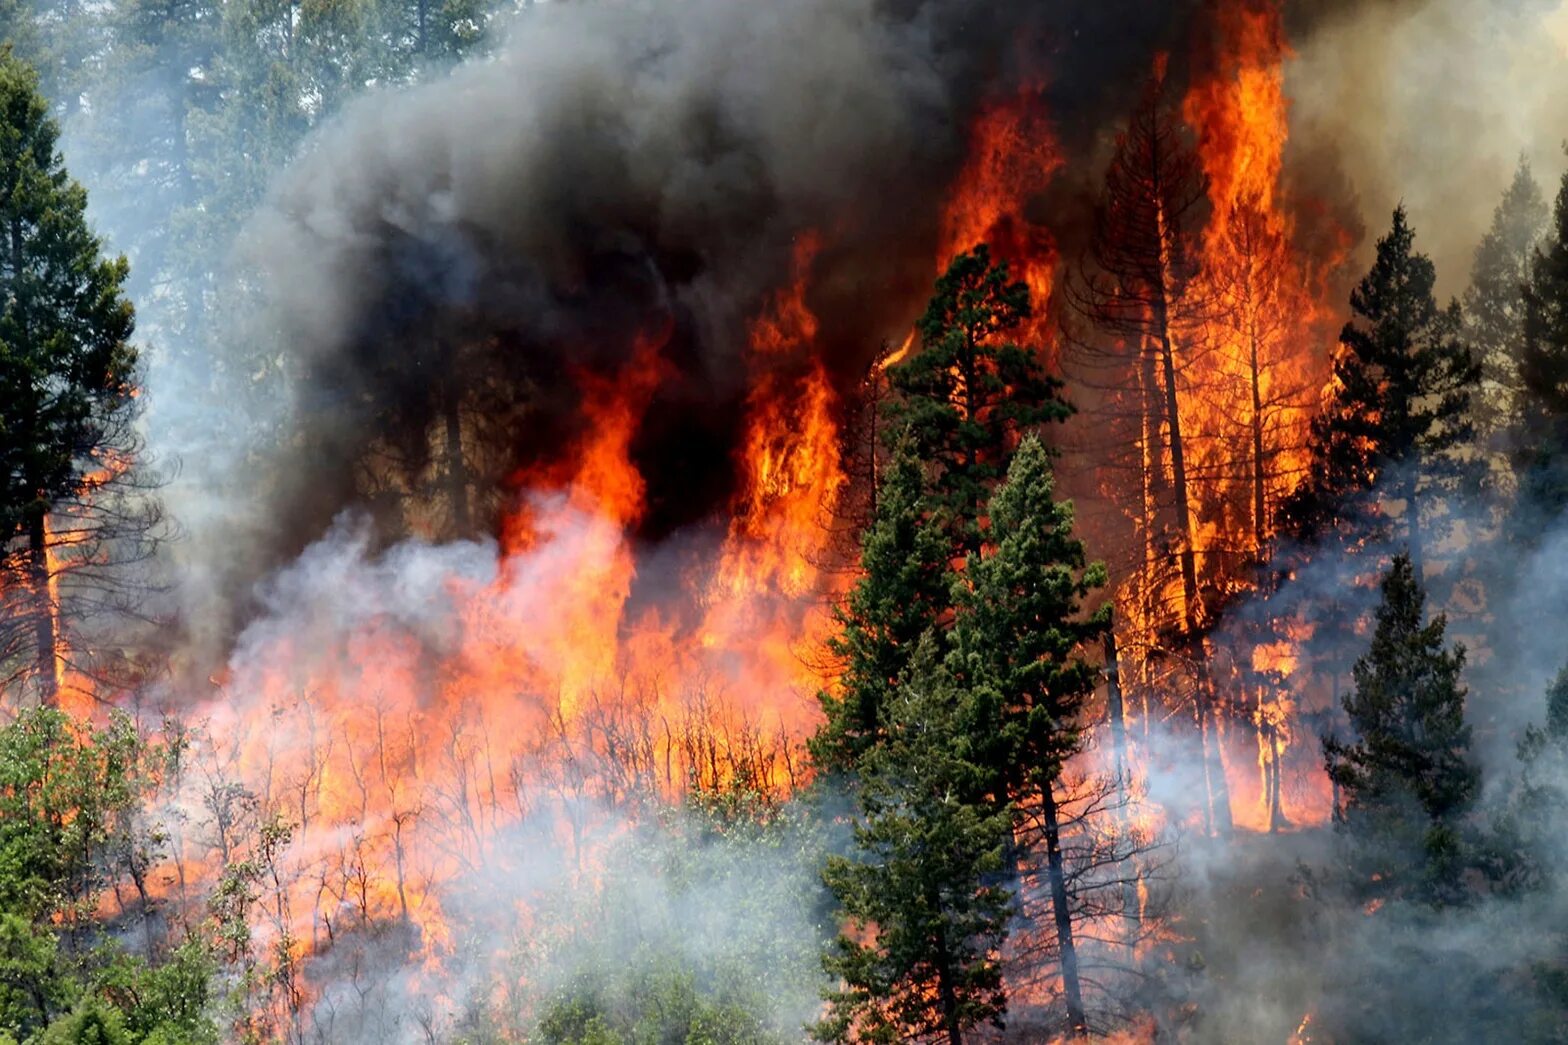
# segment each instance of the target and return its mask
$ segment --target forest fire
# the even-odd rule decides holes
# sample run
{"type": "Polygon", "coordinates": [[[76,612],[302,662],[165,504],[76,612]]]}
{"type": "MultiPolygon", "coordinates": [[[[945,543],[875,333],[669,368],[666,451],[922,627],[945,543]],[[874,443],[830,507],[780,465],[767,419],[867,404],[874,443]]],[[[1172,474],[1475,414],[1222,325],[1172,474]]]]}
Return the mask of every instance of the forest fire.
{"type": "MultiPolygon", "coordinates": [[[[254,645],[208,709],[210,733],[239,743],[204,756],[256,789],[257,808],[287,810],[301,841],[278,858],[292,860],[273,926],[299,958],[331,947],[335,912],[349,906],[363,925],[394,917],[413,924],[429,955],[452,947],[439,886],[496,860],[497,838],[534,811],[534,791],[566,786],[623,798],[737,784],[782,794],[805,781],[800,745],[818,720],[812,694],[827,684],[828,600],[845,581],[832,539],[834,506],[845,485],[837,417],[841,408],[816,346],[819,322],[807,302],[823,236],[809,231],[796,239],[790,284],[776,290],[750,325],[745,432],[736,453],[737,486],[722,541],[675,566],[676,583],[653,600],[633,598],[646,550],[635,541],[647,490],[630,451],[649,405],[669,378],[668,329],[644,332],[617,372],[578,374],[582,437],[508,480],[516,506],[505,513],[494,575],[440,578],[453,632],[433,640],[401,615],[370,610],[312,655],[293,636],[254,645]]],[[[1224,307],[1180,335],[1194,354],[1179,394],[1194,446],[1214,447],[1194,454],[1195,546],[1206,586],[1241,581],[1238,564],[1264,555],[1270,510],[1301,468],[1306,408],[1296,397],[1322,366],[1295,353],[1316,313],[1277,193],[1286,131],[1278,11],[1237,9],[1226,19],[1227,50],[1210,77],[1191,88],[1181,110],[1199,143],[1213,215],[1203,235],[1201,272],[1224,307]],[[1244,473],[1229,473],[1220,455],[1247,430],[1255,453],[1244,473]]],[[[938,266],[967,247],[987,242],[1028,286],[1035,313],[1017,335],[1055,368],[1054,295],[1059,255],[1049,228],[1026,213],[1063,166],[1039,87],[1028,87],[978,109],[965,162],[942,209],[938,266]]],[[[1227,696],[1238,708],[1254,699],[1260,783],[1234,740],[1225,750],[1238,825],[1267,831],[1270,791],[1278,814],[1280,761],[1292,740],[1291,699],[1280,691],[1266,700],[1227,696]],[[1247,812],[1256,793],[1262,821],[1247,812]]],[[[1213,723],[1220,736],[1243,731],[1246,711],[1213,723]]],[[[1127,634],[1123,649],[1156,649],[1157,636],[1127,634]]],[[[1292,655],[1281,643],[1259,675],[1277,671],[1292,655]]],[[[1321,822],[1327,810],[1292,809],[1295,822],[1321,822]]],[[[1144,696],[1137,732],[1157,713],[1144,696]]],[[[563,813],[562,839],[581,830],[563,813]]]]}
{"type": "MultiPolygon", "coordinates": [[[[1555,453],[1549,356],[1501,367],[1466,346],[1502,315],[1516,355],[1546,337],[1557,254],[1538,249],[1547,207],[1518,185],[1507,198],[1536,216],[1492,286],[1445,310],[1401,208],[1354,295],[1351,272],[1375,249],[1338,218],[1360,205],[1317,128],[1293,122],[1297,51],[1358,16],[1269,0],[1218,0],[1139,27],[1133,47],[1078,56],[1078,33],[1120,34],[1028,5],[981,15],[931,0],[903,9],[785,0],[764,33],[741,8],[609,16],[596,5],[547,5],[440,76],[425,51],[322,131],[235,225],[246,351],[200,375],[213,388],[255,385],[251,435],[220,490],[179,488],[210,528],[185,552],[164,553],[151,464],[140,457],[128,275],[85,230],[72,269],[104,282],[48,343],[83,345],[50,376],[71,409],[43,424],[36,406],[0,421],[56,449],[14,462],[2,651],[19,701],[0,798],[14,818],[82,837],[48,903],[22,917],[83,969],[0,1037],[91,1017],[151,1042],[149,971],[188,961],[211,1040],[628,1042],[645,1040],[794,1041],[1335,1040],[1357,1020],[1333,971],[1250,968],[1253,926],[1311,954],[1392,925],[1442,952],[1413,908],[1480,910],[1529,875],[1505,864],[1554,852],[1528,825],[1568,775],[1567,669],[1542,727],[1515,711],[1465,718],[1466,653],[1444,637],[1450,611],[1486,646],[1480,684],[1497,685],[1501,631],[1524,600],[1501,566],[1512,502],[1553,487],[1505,444],[1526,438],[1483,395],[1536,396],[1528,438],[1555,453]],[[1271,975],[1290,982],[1258,1006],[1226,996],[1271,975]],[[125,942],[140,964],[94,966],[93,946],[125,942]],[[1523,768],[1492,777],[1503,747],[1523,768]]],[[[151,281],[149,337],[217,337],[219,279],[151,281]]],[[[56,152],[37,82],[18,72],[11,90],[56,152]]],[[[299,114],[340,104],[321,82],[300,95],[299,114]]]]}

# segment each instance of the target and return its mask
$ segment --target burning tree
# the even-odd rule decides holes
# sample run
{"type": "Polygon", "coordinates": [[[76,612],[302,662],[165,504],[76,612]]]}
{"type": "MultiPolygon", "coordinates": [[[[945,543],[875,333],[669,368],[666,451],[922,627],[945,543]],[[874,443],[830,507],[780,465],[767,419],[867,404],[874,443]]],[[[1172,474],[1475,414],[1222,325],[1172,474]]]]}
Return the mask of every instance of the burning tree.
{"type": "Polygon", "coordinates": [[[1178,375],[1193,373],[1194,356],[1203,350],[1199,334],[1212,309],[1199,278],[1198,236],[1206,203],[1206,180],[1194,150],[1169,101],[1162,62],[1117,143],[1098,208],[1089,257],[1071,293],[1076,312],[1108,342],[1094,346],[1094,362],[1112,369],[1112,398],[1136,419],[1137,502],[1127,505],[1141,545],[1124,619],[1134,622],[1153,654],[1159,632],[1175,632],[1178,650],[1198,668],[1192,701],[1206,775],[1205,821],[1222,833],[1230,829],[1231,817],[1214,716],[1214,698],[1203,654],[1196,479],[1190,470],[1184,398],[1192,389],[1183,386],[1178,375]],[[1172,593],[1171,559],[1179,579],[1172,593]],[[1156,520],[1174,519],[1171,530],[1156,520]]]}
{"type": "Polygon", "coordinates": [[[0,63],[0,219],[4,240],[0,269],[4,305],[0,309],[0,426],[4,432],[0,522],[15,553],[7,557],[7,582],[13,592],[25,592],[26,616],[32,635],[7,634],[6,654],[30,660],[36,692],[45,705],[57,701],[64,669],[58,587],[59,568],[51,558],[58,542],[51,537],[51,513],[65,502],[79,502],[102,481],[99,469],[114,468],[112,438],[120,434],[132,403],[136,354],[128,342],[133,326],[133,308],[120,292],[129,268],[124,258],[107,260],[85,220],[85,190],[71,181],[56,150],[58,131],[31,70],[8,55],[0,63]]]}

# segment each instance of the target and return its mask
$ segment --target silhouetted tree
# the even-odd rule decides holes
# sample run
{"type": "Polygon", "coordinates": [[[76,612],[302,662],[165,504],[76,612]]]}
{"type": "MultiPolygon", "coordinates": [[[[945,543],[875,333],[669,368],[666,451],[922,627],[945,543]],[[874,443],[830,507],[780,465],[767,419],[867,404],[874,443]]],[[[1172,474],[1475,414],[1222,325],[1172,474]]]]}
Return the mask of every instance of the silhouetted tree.
{"type": "Polygon", "coordinates": [[[1545,524],[1560,519],[1568,504],[1568,175],[1565,176],[1555,202],[1550,229],[1531,260],[1524,296],[1523,343],[1519,370],[1522,385],[1519,460],[1519,503],[1513,530],[1527,544],[1540,536],[1545,524]]]}
{"type": "Polygon", "coordinates": [[[1417,574],[1422,575],[1427,542],[1443,533],[1444,501],[1475,476],[1475,461],[1463,453],[1475,434],[1469,404],[1480,379],[1480,366],[1460,339],[1461,314],[1457,303],[1440,309],[1433,296],[1435,269],[1429,258],[1413,249],[1414,236],[1402,207],[1395,210],[1391,231],[1378,241],[1376,262],[1351,295],[1353,318],[1344,328],[1334,366],[1333,397],[1312,426],[1313,473],[1282,506],[1282,529],[1306,545],[1327,541],[1351,544],[1371,538],[1391,539],[1397,536],[1382,505],[1389,498],[1402,501],[1397,534],[1407,546],[1417,574]]]}

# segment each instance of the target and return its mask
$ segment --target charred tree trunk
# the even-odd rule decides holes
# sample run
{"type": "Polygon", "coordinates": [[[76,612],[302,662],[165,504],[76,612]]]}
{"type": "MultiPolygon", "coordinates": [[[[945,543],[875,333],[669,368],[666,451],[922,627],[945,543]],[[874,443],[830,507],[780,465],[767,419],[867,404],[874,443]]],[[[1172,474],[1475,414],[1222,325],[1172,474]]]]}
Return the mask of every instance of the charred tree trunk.
{"type": "Polygon", "coordinates": [[[1086,1038],[1088,1029],[1071,914],[1068,903],[1064,863],[1060,843],[1059,813],[1051,784],[1042,787],[1042,812],[1047,850],[1047,865],[1062,976],[1064,998],[1069,1022],[1069,1037],[1086,1038]]]}
{"type": "Polygon", "coordinates": [[[1207,817],[1210,830],[1221,835],[1229,835],[1233,825],[1219,739],[1215,725],[1213,687],[1199,630],[1200,625],[1194,534],[1180,418],[1179,397],[1175,382],[1174,348],[1165,303],[1162,297],[1156,304],[1160,333],[1159,341],[1165,398],[1164,406],[1166,427],[1170,435],[1170,453],[1177,520],[1181,543],[1180,562],[1183,591],[1183,634],[1197,669],[1194,706],[1204,765],[1207,817]]]}
{"type": "Polygon", "coordinates": [[[1183,633],[1197,667],[1197,683],[1194,696],[1196,721],[1204,763],[1209,829],[1227,836],[1233,825],[1213,711],[1213,690],[1199,632],[1200,621],[1194,526],[1174,357],[1175,349],[1170,312],[1171,290],[1170,227],[1162,204],[1156,208],[1156,222],[1159,239],[1159,281],[1153,301],[1153,317],[1162,373],[1164,421],[1168,432],[1174,498],[1181,549],[1179,557],[1183,592],[1183,633]]]}
{"type": "MultiPolygon", "coordinates": [[[[1131,823],[1128,807],[1130,791],[1128,784],[1129,765],[1124,717],[1124,704],[1116,639],[1113,626],[1108,626],[1103,640],[1107,683],[1107,706],[1112,740],[1114,763],[1117,782],[1117,821],[1123,833],[1127,832],[1131,823]]],[[[1130,924],[1129,939],[1136,938],[1136,924],[1139,920],[1136,884],[1130,876],[1124,883],[1122,893],[1122,915],[1130,924]]]]}
{"type": "Polygon", "coordinates": [[[1193,700],[1196,727],[1199,733],[1206,793],[1205,817],[1206,825],[1210,832],[1225,838],[1232,833],[1234,824],[1224,766],[1221,739],[1218,732],[1217,717],[1214,713],[1214,690],[1205,652],[1199,639],[1195,650],[1196,682],[1193,700]]]}
{"type": "Polygon", "coordinates": [[[1290,826],[1290,820],[1284,815],[1282,799],[1282,753],[1278,725],[1271,722],[1267,732],[1267,737],[1269,748],[1270,779],[1269,802],[1269,832],[1275,833],[1290,826]]]}
{"type": "Polygon", "coordinates": [[[1249,370],[1251,401],[1251,472],[1254,558],[1260,563],[1264,560],[1267,535],[1264,422],[1261,389],[1261,371],[1258,334],[1254,320],[1249,336],[1249,370]]]}
{"type": "Polygon", "coordinates": [[[38,681],[40,703],[47,707],[54,707],[58,705],[60,677],[57,654],[58,626],[49,559],[46,511],[41,503],[29,513],[28,532],[28,572],[34,601],[35,669],[38,681]]]}
{"type": "MultiPolygon", "coordinates": [[[[1142,385],[1143,469],[1142,482],[1143,504],[1142,526],[1143,538],[1143,586],[1141,594],[1143,603],[1143,627],[1146,631],[1159,617],[1159,590],[1160,586],[1159,549],[1156,545],[1156,529],[1151,522],[1159,517],[1160,485],[1163,475],[1159,437],[1159,378],[1156,371],[1156,360],[1150,351],[1142,351],[1142,365],[1138,371],[1138,379],[1142,385]]],[[[1154,684],[1149,668],[1148,650],[1140,658],[1138,697],[1142,704],[1143,739],[1149,740],[1149,692],[1154,684]]]]}

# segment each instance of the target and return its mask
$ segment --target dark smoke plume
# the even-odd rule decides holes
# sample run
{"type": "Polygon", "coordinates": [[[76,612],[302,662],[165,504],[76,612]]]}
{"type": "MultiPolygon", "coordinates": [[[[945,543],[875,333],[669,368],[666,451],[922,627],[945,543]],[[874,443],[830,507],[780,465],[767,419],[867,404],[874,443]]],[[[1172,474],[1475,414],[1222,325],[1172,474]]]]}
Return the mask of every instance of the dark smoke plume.
{"type": "MultiPolygon", "coordinates": [[[[820,234],[807,302],[821,321],[816,351],[844,392],[854,388],[881,342],[906,330],[931,285],[942,202],[962,161],[976,104],[1039,83],[1068,162],[1050,193],[1025,212],[1051,229],[1069,257],[1108,147],[1158,53],[1169,53],[1173,78],[1199,72],[1214,4],[1198,0],[1177,3],[914,0],[785,0],[763,5],[707,0],[538,4],[521,13],[494,57],[469,63],[438,82],[370,94],[323,128],[250,223],[239,254],[264,291],[260,328],[281,343],[292,387],[277,488],[262,491],[247,520],[266,520],[262,531],[220,546],[252,549],[257,561],[231,567],[244,583],[316,539],[339,511],[439,495],[442,438],[462,427],[464,483],[490,496],[432,528],[437,535],[486,533],[512,476],[555,455],[584,425],[577,399],[582,372],[616,376],[642,336],[659,336],[667,368],[631,451],[649,484],[641,538],[654,540],[713,517],[734,490],[733,455],[752,375],[745,355],[748,323],[787,280],[800,236],[820,234]],[[365,477],[405,476],[392,498],[365,477]]],[[[1309,54],[1318,27],[1430,7],[1401,1],[1351,7],[1318,1],[1288,5],[1293,45],[1309,54]]],[[[1351,192],[1309,127],[1298,153],[1323,170],[1309,180],[1351,192]]]]}

